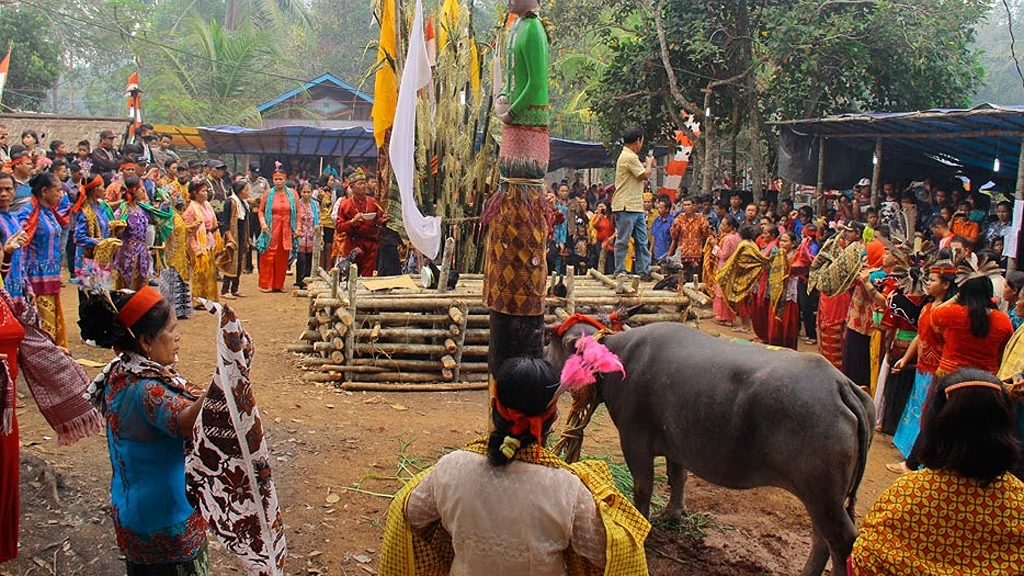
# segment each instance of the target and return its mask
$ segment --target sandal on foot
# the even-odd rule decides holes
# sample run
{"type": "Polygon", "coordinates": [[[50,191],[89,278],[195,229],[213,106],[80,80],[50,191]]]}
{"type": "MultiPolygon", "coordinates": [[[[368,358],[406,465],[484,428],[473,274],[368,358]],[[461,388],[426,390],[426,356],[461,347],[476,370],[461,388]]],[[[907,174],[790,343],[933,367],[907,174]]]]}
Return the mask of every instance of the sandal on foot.
{"type": "Polygon", "coordinates": [[[889,471],[898,474],[904,474],[910,472],[909,468],[907,466],[905,461],[901,461],[899,462],[889,463],[884,466],[889,471]]]}
{"type": "Polygon", "coordinates": [[[222,298],[226,300],[234,300],[238,298],[235,295],[227,293],[221,295],[222,298]]]}

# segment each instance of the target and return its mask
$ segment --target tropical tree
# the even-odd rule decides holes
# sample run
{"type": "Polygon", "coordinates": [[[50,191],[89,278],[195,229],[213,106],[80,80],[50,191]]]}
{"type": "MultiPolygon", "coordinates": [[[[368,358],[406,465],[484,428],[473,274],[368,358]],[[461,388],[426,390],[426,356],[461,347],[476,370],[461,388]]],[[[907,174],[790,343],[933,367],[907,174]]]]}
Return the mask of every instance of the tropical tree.
{"type": "Polygon", "coordinates": [[[283,76],[277,77],[271,72],[283,54],[271,35],[250,26],[228,31],[214,21],[192,18],[183,25],[188,32],[175,45],[174,49],[164,48],[151,65],[144,68],[149,78],[147,106],[153,119],[188,125],[213,124],[259,125],[259,116],[255,106],[257,102],[294,86],[295,82],[283,76]]]}
{"type": "MultiPolygon", "coordinates": [[[[770,3],[748,1],[636,0],[636,11],[644,20],[637,35],[611,42],[612,57],[593,102],[606,134],[617,134],[628,123],[645,124],[649,135],[666,137],[684,127],[680,113],[686,112],[704,121],[709,108],[714,121],[712,133],[729,130],[733,137],[745,132],[756,183],[764,173],[765,151],[774,137],[766,121],[858,110],[897,110],[965,105],[982,74],[972,42],[976,25],[989,8],[986,0],[950,0],[939,4],[894,0],[839,1],[783,0],[770,3]]],[[[701,147],[703,166],[709,166],[708,152],[701,147]]],[[[704,177],[704,188],[710,187],[710,178],[704,177]]]]}
{"type": "Polygon", "coordinates": [[[6,48],[11,45],[12,53],[6,86],[2,98],[4,108],[9,109],[41,111],[47,106],[46,92],[54,87],[60,73],[60,48],[51,35],[51,23],[40,10],[29,7],[4,7],[0,16],[0,53],[6,53],[6,48]]]}

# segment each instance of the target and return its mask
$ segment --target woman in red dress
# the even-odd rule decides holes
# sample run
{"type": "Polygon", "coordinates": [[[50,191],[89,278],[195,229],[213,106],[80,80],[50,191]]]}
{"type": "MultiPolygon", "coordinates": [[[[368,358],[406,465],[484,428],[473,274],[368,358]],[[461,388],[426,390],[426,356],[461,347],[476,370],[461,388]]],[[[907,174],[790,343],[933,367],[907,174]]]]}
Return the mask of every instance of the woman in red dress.
{"type": "Polygon", "coordinates": [[[262,292],[283,292],[285,279],[289,265],[289,259],[294,245],[293,238],[297,225],[297,194],[286,185],[287,176],[282,170],[276,170],[272,176],[274,186],[263,196],[258,213],[261,229],[261,237],[257,241],[257,249],[260,253],[259,264],[259,287],[262,292]]]}

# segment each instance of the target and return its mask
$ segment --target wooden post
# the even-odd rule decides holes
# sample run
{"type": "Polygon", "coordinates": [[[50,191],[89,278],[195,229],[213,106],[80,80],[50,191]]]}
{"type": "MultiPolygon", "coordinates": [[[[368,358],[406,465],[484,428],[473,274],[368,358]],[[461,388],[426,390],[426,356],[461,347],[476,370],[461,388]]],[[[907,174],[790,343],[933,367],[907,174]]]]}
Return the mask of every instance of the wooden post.
{"type": "Polygon", "coordinates": [[[448,290],[447,284],[449,278],[449,274],[455,246],[455,239],[449,236],[445,241],[441,261],[439,265],[438,294],[446,294],[448,290]]]}
{"type": "Polygon", "coordinates": [[[818,166],[817,175],[816,194],[820,203],[818,213],[825,214],[825,200],[824,195],[825,189],[824,176],[826,148],[826,141],[824,137],[819,135],[818,166]]]}
{"type": "MultiPolygon", "coordinates": [[[[348,289],[349,311],[353,319],[353,326],[347,332],[345,336],[345,365],[349,366],[353,365],[355,356],[357,352],[355,339],[357,330],[356,315],[357,310],[356,303],[356,290],[358,283],[358,267],[353,261],[350,265],[348,280],[348,289]]],[[[352,372],[345,371],[345,381],[352,381],[352,372]]],[[[340,272],[337,268],[333,268],[332,274],[336,278],[340,272]]]]}
{"type": "Polygon", "coordinates": [[[463,355],[467,331],[467,323],[469,315],[468,307],[463,303],[459,303],[458,307],[462,315],[462,321],[459,325],[460,331],[457,340],[457,350],[455,356],[456,365],[453,370],[453,381],[457,383],[461,378],[463,355]]]}
{"type": "Polygon", "coordinates": [[[567,266],[566,271],[567,276],[565,282],[567,290],[566,299],[566,309],[570,315],[575,313],[575,266],[567,266]]]}
{"type": "Polygon", "coordinates": [[[311,269],[310,280],[316,277],[315,271],[320,268],[320,260],[322,252],[323,234],[322,226],[315,226],[313,233],[313,242],[312,265],[311,269]]]}
{"type": "MultiPolygon", "coordinates": [[[[1018,202],[1024,200],[1024,134],[1021,137],[1021,148],[1018,163],[1018,168],[1015,192],[1015,200],[1018,202]]],[[[1017,262],[1020,257],[1019,253],[1017,257],[1009,259],[1007,268],[1010,270],[1017,270],[1017,262]]],[[[1013,238],[1011,242],[1014,242],[1015,246],[1019,246],[1019,231],[1017,237],[1013,238]]],[[[1011,240],[1004,238],[1004,250],[1007,243],[1011,240]]],[[[1018,222],[1012,223],[1019,228],[1022,224],[1018,222]]]]}
{"type": "Polygon", "coordinates": [[[877,208],[881,189],[881,177],[882,161],[883,141],[881,137],[876,138],[871,187],[871,204],[877,208]]]}

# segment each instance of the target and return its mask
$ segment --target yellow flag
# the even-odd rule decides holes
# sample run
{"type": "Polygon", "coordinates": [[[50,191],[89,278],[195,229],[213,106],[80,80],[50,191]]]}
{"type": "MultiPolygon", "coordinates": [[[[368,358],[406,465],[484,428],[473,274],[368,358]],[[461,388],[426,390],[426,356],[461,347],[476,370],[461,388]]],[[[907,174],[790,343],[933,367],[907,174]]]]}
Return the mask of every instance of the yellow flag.
{"type": "Polygon", "coordinates": [[[380,4],[380,16],[381,32],[378,50],[377,69],[375,77],[374,100],[372,115],[374,126],[374,136],[378,148],[383,146],[386,131],[393,126],[397,106],[398,92],[397,78],[394,64],[397,58],[396,0],[382,0],[380,4]]]}
{"type": "Polygon", "coordinates": [[[470,39],[470,80],[474,106],[478,103],[480,98],[481,74],[478,47],[475,40],[470,39]]]}
{"type": "Polygon", "coordinates": [[[441,23],[438,35],[438,47],[439,51],[443,51],[447,44],[449,31],[455,30],[459,23],[460,7],[458,0],[445,0],[442,8],[441,23]]]}

